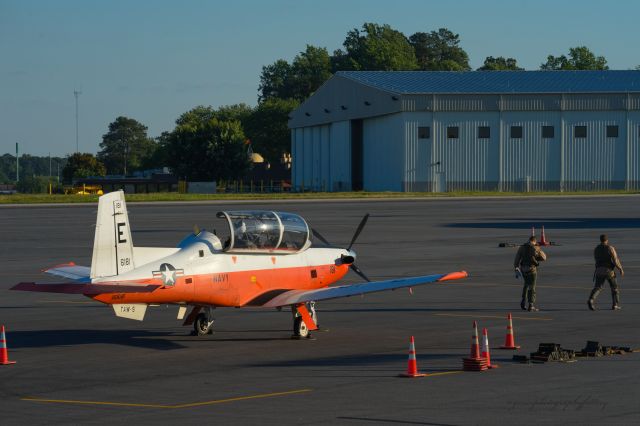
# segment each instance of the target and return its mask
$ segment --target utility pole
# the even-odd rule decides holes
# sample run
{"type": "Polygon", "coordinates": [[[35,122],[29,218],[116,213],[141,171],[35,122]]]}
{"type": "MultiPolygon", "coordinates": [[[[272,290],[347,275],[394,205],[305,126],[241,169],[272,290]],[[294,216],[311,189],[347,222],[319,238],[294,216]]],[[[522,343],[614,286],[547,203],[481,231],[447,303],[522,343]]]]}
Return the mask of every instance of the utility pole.
{"type": "Polygon", "coordinates": [[[79,134],[78,129],[79,115],[78,98],[79,96],[82,92],[78,90],[74,90],[75,102],[75,107],[76,135],[76,153],[80,152],[79,151],[79,134]]]}
{"type": "Polygon", "coordinates": [[[18,142],[16,142],[16,183],[19,182],[19,150],[18,146],[19,146],[18,142]]]}
{"type": "Polygon", "coordinates": [[[49,180],[51,180],[52,172],[52,161],[51,154],[49,151],[49,180]]]}

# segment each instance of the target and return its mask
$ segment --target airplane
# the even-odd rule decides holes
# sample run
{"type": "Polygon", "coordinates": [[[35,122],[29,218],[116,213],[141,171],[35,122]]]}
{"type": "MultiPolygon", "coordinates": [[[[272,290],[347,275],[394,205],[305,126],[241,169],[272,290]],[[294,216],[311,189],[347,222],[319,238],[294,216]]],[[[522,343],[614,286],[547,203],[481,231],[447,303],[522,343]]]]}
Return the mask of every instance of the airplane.
{"type": "Polygon", "coordinates": [[[123,190],[99,196],[97,217],[91,266],[79,266],[72,262],[55,266],[42,272],[70,280],[62,283],[20,282],[10,290],[79,294],[112,306],[115,316],[142,321],[148,307],[169,304],[178,305],[178,320],[184,320],[183,325],[194,327],[193,335],[204,336],[213,332],[213,308],[234,307],[290,308],[293,315],[293,338],[309,338],[311,331],[319,329],[315,302],[401,288],[409,288],[430,283],[441,283],[464,278],[469,275],[464,271],[371,282],[355,264],[356,254],[352,248],[370,216],[364,215],[347,248],[335,248],[317,231],[313,230],[301,216],[292,213],[269,211],[223,211],[216,214],[227,225],[221,235],[194,227],[194,232],[183,239],[175,248],[134,247],[123,190]],[[363,283],[331,286],[347,274],[350,269],[364,279],[363,283]],[[324,244],[315,246],[312,236],[324,244]]]}

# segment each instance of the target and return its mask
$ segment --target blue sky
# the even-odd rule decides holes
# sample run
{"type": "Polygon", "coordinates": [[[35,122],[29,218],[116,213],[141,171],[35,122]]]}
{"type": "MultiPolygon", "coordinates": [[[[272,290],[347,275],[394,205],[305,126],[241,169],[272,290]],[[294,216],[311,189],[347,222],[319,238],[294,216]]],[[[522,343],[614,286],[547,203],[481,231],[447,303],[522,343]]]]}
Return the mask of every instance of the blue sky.
{"type": "Polygon", "coordinates": [[[280,58],[290,60],[308,44],[326,47],[331,51],[340,47],[348,30],[367,22],[386,23],[408,35],[418,31],[429,31],[444,27],[460,34],[463,48],[469,53],[472,67],[479,67],[486,56],[512,56],[527,69],[537,69],[549,54],[565,54],[571,46],[583,45],[606,57],[612,69],[631,69],[640,63],[638,52],[640,1],[500,1],[496,0],[460,1],[365,0],[229,1],[58,0],[54,1],[0,0],[0,154],[15,151],[15,143],[20,141],[21,151],[35,155],[63,155],[75,151],[75,128],[74,89],[80,89],[80,151],[95,153],[108,124],[120,115],[132,117],[148,126],[150,137],[172,129],[176,118],[182,113],[199,104],[218,106],[242,102],[255,105],[261,67],[280,58]]]}

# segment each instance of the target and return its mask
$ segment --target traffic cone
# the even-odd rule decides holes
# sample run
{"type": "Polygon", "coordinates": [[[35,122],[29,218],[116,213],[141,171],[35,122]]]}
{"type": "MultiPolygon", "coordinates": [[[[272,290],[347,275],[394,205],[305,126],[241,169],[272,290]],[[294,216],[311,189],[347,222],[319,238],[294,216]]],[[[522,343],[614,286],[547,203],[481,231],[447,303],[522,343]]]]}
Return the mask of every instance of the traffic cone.
{"type": "Polygon", "coordinates": [[[9,361],[8,356],[8,352],[6,343],[5,328],[4,326],[1,326],[0,333],[0,365],[7,365],[14,364],[17,362],[13,361],[9,361]]]}
{"type": "Polygon", "coordinates": [[[540,239],[538,243],[539,246],[548,246],[551,244],[547,241],[546,240],[544,226],[542,226],[540,239]]]}
{"type": "Polygon", "coordinates": [[[409,353],[407,371],[407,372],[399,375],[402,377],[408,377],[413,378],[418,377],[422,377],[426,376],[426,374],[418,372],[416,355],[415,346],[414,336],[410,337],[409,353]]]}
{"type": "Polygon", "coordinates": [[[507,332],[505,337],[505,341],[504,345],[500,347],[500,349],[504,349],[515,350],[520,348],[520,346],[515,345],[515,342],[512,321],[512,316],[510,312],[508,315],[508,319],[507,332]]]}
{"type": "Polygon", "coordinates": [[[499,366],[496,364],[492,364],[491,362],[489,345],[488,338],[488,333],[487,328],[483,328],[483,343],[481,356],[487,360],[487,366],[490,370],[492,368],[496,368],[499,366]]]}
{"type": "Polygon", "coordinates": [[[483,371],[488,369],[487,359],[480,356],[479,339],[478,341],[477,323],[478,322],[474,321],[473,326],[474,332],[473,330],[471,349],[469,358],[463,358],[463,371],[483,371]]]}
{"type": "Polygon", "coordinates": [[[531,236],[535,237],[536,236],[535,233],[535,228],[536,227],[532,226],[531,231],[531,236]]]}

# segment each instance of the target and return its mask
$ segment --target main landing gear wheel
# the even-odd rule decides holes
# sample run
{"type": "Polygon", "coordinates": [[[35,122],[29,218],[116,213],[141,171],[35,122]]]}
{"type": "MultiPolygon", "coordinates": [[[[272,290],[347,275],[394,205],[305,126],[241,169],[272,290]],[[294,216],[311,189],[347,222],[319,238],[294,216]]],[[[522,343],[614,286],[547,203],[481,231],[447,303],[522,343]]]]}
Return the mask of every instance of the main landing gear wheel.
{"type": "Polygon", "coordinates": [[[301,316],[297,316],[294,320],[293,329],[293,337],[301,339],[302,338],[310,338],[311,334],[306,324],[303,320],[301,316]]]}
{"type": "Polygon", "coordinates": [[[204,313],[199,313],[194,322],[194,331],[197,336],[205,336],[213,333],[213,326],[214,320],[209,320],[208,316],[204,313]]]}

